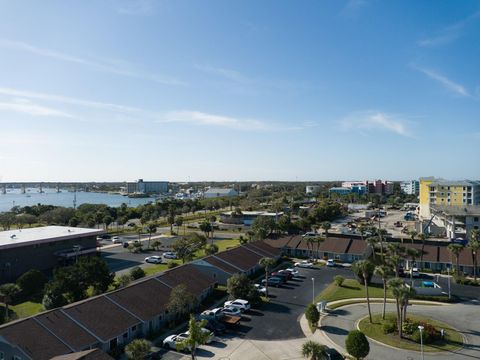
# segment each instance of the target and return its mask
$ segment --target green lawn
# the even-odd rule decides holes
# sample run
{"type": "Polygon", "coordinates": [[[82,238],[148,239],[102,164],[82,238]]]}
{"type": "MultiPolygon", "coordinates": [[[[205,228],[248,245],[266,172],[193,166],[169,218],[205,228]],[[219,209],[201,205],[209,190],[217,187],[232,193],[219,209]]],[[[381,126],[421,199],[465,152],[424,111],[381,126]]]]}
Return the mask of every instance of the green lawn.
{"type": "MultiPolygon", "coordinates": [[[[341,287],[338,286],[333,282],[321,293],[316,297],[315,301],[317,302],[323,300],[328,302],[345,299],[356,298],[365,298],[365,287],[356,280],[352,279],[346,279],[341,287]]],[[[373,284],[369,286],[369,294],[370,298],[383,298],[383,286],[377,284],[373,284]]],[[[389,290],[387,292],[387,297],[392,297],[389,290]]]]}
{"type": "MultiPolygon", "coordinates": [[[[394,334],[384,334],[382,326],[381,314],[374,314],[372,317],[372,325],[369,321],[367,316],[359,322],[359,329],[367,336],[378,341],[391,346],[404,349],[420,351],[420,344],[407,339],[399,339],[398,335],[394,334]]],[[[424,349],[425,352],[451,351],[457,349],[463,345],[463,338],[461,334],[446,323],[414,315],[408,315],[407,317],[415,321],[422,321],[433,325],[437,330],[441,329],[445,329],[445,339],[429,344],[425,344],[424,349]]],[[[387,319],[389,318],[394,320],[396,317],[394,313],[387,313],[387,319]]]]}
{"type": "Polygon", "coordinates": [[[16,305],[12,305],[8,308],[15,313],[17,318],[23,318],[31,316],[36,314],[44,310],[42,305],[43,304],[30,301],[25,301],[27,302],[20,303],[16,305]]]}
{"type": "Polygon", "coordinates": [[[226,239],[224,240],[220,240],[215,242],[215,243],[219,248],[219,252],[226,250],[230,248],[239,246],[240,244],[240,239],[226,239]]]}

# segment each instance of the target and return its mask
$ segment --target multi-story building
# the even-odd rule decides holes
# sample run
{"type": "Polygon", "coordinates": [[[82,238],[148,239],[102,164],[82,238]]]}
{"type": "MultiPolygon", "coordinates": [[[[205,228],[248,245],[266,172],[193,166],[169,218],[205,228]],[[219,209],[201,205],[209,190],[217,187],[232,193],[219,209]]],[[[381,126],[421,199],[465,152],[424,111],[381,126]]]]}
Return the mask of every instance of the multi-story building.
{"type": "Polygon", "coordinates": [[[342,182],[342,188],[350,189],[350,192],[360,194],[360,195],[368,193],[372,193],[380,195],[388,195],[393,194],[394,190],[394,186],[393,182],[384,180],[376,180],[372,182],[366,180],[364,181],[346,181],[342,182]]]}
{"type": "Polygon", "coordinates": [[[402,192],[409,195],[417,195],[419,194],[420,186],[420,182],[417,180],[411,180],[409,181],[405,181],[401,182],[400,187],[402,192]]]}
{"type": "Polygon", "coordinates": [[[145,181],[142,179],[140,179],[136,182],[127,182],[126,185],[127,193],[130,194],[138,193],[141,194],[159,194],[168,192],[168,182],[164,181],[145,181]]]}
{"type": "Polygon", "coordinates": [[[439,179],[432,177],[420,178],[420,218],[431,218],[431,213],[430,208],[432,205],[445,206],[457,206],[480,205],[480,182],[478,181],[465,180],[459,181],[451,181],[443,179],[439,179]]]}
{"type": "Polygon", "coordinates": [[[309,195],[314,195],[318,193],[321,189],[321,186],[317,185],[307,185],[305,191],[306,194],[309,195]]]}
{"type": "Polygon", "coordinates": [[[205,190],[204,197],[207,198],[212,198],[227,197],[238,196],[239,195],[237,191],[235,189],[231,188],[211,188],[206,191],[205,190]]]}

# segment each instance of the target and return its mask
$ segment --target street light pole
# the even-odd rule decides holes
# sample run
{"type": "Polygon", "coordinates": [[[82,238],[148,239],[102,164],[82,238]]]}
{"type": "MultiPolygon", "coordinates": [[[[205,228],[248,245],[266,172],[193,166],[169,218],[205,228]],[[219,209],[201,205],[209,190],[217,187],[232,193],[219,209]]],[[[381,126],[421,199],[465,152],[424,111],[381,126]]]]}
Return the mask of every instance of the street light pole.
{"type": "Polygon", "coordinates": [[[447,271],[448,279],[447,277],[448,283],[448,296],[450,300],[451,298],[451,286],[450,271],[450,267],[447,267],[447,271]]]}
{"type": "Polygon", "coordinates": [[[424,356],[423,341],[423,334],[424,326],[420,325],[419,324],[418,328],[420,332],[421,348],[421,350],[422,360],[424,360],[424,356]]]}
{"type": "Polygon", "coordinates": [[[314,305],[315,301],[315,289],[314,284],[315,278],[312,277],[312,302],[314,305]]]}

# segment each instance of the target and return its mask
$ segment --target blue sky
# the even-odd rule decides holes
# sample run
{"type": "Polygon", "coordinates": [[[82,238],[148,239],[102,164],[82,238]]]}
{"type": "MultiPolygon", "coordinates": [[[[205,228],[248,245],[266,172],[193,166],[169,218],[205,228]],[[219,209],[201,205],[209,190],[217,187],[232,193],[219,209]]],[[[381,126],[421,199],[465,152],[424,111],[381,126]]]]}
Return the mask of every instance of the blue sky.
{"type": "Polygon", "coordinates": [[[480,41],[480,4],[476,1],[378,1],[361,0],[339,1],[200,1],[164,0],[44,1],[0,0],[0,181],[30,180],[55,181],[120,181],[138,178],[175,181],[224,180],[324,180],[378,178],[399,180],[431,175],[454,179],[480,177],[480,41]]]}

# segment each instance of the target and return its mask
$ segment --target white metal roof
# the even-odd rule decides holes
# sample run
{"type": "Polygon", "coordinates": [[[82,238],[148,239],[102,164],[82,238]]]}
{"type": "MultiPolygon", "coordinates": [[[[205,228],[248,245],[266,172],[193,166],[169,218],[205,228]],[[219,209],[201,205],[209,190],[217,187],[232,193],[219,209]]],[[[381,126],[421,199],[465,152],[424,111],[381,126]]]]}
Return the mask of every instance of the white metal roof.
{"type": "Polygon", "coordinates": [[[56,226],[46,226],[44,227],[30,228],[18,230],[19,229],[0,232],[0,249],[19,247],[24,245],[38,243],[45,243],[64,240],[71,238],[88,236],[89,235],[97,235],[105,232],[103,230],[72,227],[56,226]]]}

